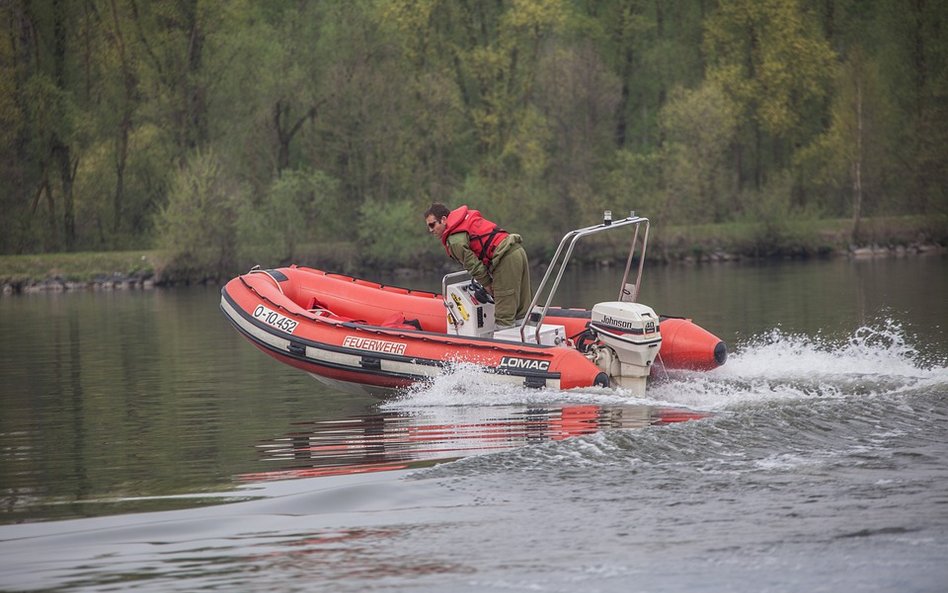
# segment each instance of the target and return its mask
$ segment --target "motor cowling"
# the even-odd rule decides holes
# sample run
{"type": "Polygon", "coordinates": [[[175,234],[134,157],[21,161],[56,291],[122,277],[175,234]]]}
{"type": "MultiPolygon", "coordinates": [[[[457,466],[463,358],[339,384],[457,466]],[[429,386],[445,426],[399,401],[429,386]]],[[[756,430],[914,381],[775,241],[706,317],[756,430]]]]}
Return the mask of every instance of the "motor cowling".
{"type": "Polygon", "coordinates": [[[659,352],[661,344],[661,338],[658,315],[649,307],[643,304],[616,301],[596,304],[593,308],[589,325],[590,331],[594,333],[600,344],[590,349],[592,360],[609,375],[612,382],[630,390],[637,395],[644,395],[646,379],[651,371],[651,366],[659,352]]]}

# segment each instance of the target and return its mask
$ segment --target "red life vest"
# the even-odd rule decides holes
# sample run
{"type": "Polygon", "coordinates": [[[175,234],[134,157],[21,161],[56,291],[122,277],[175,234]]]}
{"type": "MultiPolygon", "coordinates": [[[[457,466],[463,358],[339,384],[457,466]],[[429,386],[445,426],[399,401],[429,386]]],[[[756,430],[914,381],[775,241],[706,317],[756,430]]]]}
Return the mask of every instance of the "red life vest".
{"type": "Polygon", "coordinates": [[[452,234],[460,232],[467,232],[469,236],[469,244],[472,251],[485,265],[489,266],[495,251],[500,242],[510,234],[494,223],[482,217],[481,213],[476,210],[471,210],[465,204],[451,212],[448,216],[446,222],[446,229],[440,238],[449,256],[453,257],[447,243],[448,237],[452,234]]]}

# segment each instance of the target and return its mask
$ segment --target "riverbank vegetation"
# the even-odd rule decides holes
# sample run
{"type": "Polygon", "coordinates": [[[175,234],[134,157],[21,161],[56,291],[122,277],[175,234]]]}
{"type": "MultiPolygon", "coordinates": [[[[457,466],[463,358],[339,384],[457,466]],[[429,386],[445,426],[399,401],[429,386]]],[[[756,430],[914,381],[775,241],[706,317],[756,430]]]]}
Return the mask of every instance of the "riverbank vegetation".
{"type": "MultiPolygon", "coordinates": [[[[848,243],[850,219],[790,222],[778,229],[761,223],[730,223],[707,225],[681,225],[652,230],[646,260],[651,265],[836,257],[896,257],[948,253],[948,217],[924,218],[918,216],[869,219],[864,221],[864,232],[871,240],[861,247],[848,243]]],[[[31,255],[0,255],[0,288],[5,293],[94,288],[133,288],[201,282],[218,283],[226,279],[202,272],[196,264],[182,265],[175,250],[87,252],[31,255]]],[[[259,260],[250,255],[236,264],[234,273],[245,271],[256,265],[268,267],[293,263],[375,279],[380,272],[388,277],[452,271],[456,267],[442,256],[441,248],[431,241],[428,249],[400,262],[397,266],[369,266],[354,242],[304,242],[297,246],[295,260],[259,260]]],[[[612,237],[600,235],[578,245],[575,257],[577,265],[622,266],[628,252],[628,235],[612,237]]],[[[535,245],[527,237],[532,266],[542,269],[550,260],[557,244],[535,245]]],[[[210,260],[215,252],[209,249],[202,256],[210,260]]]]}
{"type": "MultiPolygon", "coordinates": [[[[811,255],[876,245],[943,243],[948,209],[948,41],[941,3],[894,0],[650,0],[459,2],[452,0],[368,0],[309,2],[83,0],[12,0],[0,6],[0,210],[0,254],[71,253],[79,263],[90,252],[132,253],[159,275],[172,281],[228,277],[250,263],[303,262],[344,269],[426,266],[439,255],[419,216],[431,200],[469,204],[530,240],[532,258],[543,262],[564,231],[598,220],[604,209],[647,216],[653,221],[653,256],[670,260],[724,255],[811,255]]],[[[13,277],[16,260],[3,258],[0,273],[13,277]]]]}

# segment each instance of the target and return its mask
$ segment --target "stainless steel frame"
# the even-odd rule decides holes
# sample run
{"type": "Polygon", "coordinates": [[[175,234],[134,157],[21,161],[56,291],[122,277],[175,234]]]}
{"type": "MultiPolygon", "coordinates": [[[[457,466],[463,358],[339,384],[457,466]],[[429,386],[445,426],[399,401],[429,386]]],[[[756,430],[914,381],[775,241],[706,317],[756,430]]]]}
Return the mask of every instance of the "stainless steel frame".
{"type": "Polygon", "coordinates": [[[538,342],[541,327],[566,268],[576,243],[580,238],[629,226],[634,226],[634,232],[617,300],[633,302],[637,299],[642,276],[649,231],[649,219],[636,216],[633,210],[629,217],[616,221],[611,221],[611,216],[608,212],[601,224],[571,231],[563,237],[542,280],[538,286],[529,308],[530,312],[520,327],[521,340],[525,341],[527,327],[535,327],[535,335],[538,342]],[[631,292],[627,294],[626,287],[639,236],[639,229],[644,223],[644,230],[641,241],[641,250],[636,279],[631,292]],[[535,311],[554,269],[558,270],[541,312],[537,315],[535,311]],[[560,257],[568,241],[569,245],[561,261],[560,257]]]}

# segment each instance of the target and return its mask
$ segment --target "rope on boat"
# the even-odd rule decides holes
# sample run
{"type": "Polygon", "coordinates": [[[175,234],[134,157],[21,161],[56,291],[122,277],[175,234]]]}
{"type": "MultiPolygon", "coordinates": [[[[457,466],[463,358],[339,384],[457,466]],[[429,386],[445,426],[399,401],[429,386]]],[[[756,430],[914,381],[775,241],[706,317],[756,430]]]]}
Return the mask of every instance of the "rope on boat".
{"type": "Polygon", "coordinates": [[[668,380],[669,376],[667,369],[664,364],[660,352],[656,355],[656,359],[659,360],[662,377],[663,379],[668,380]]]}
{"type": "Polygon", "coordinates": [[[282,295],[286,296],[285,295],[283,288],[279,281],[271,274],[270,270],[261,269],[259,265],[255,265],[247,274],[258,274],[262,273],[272,280],[282,295]]]}

